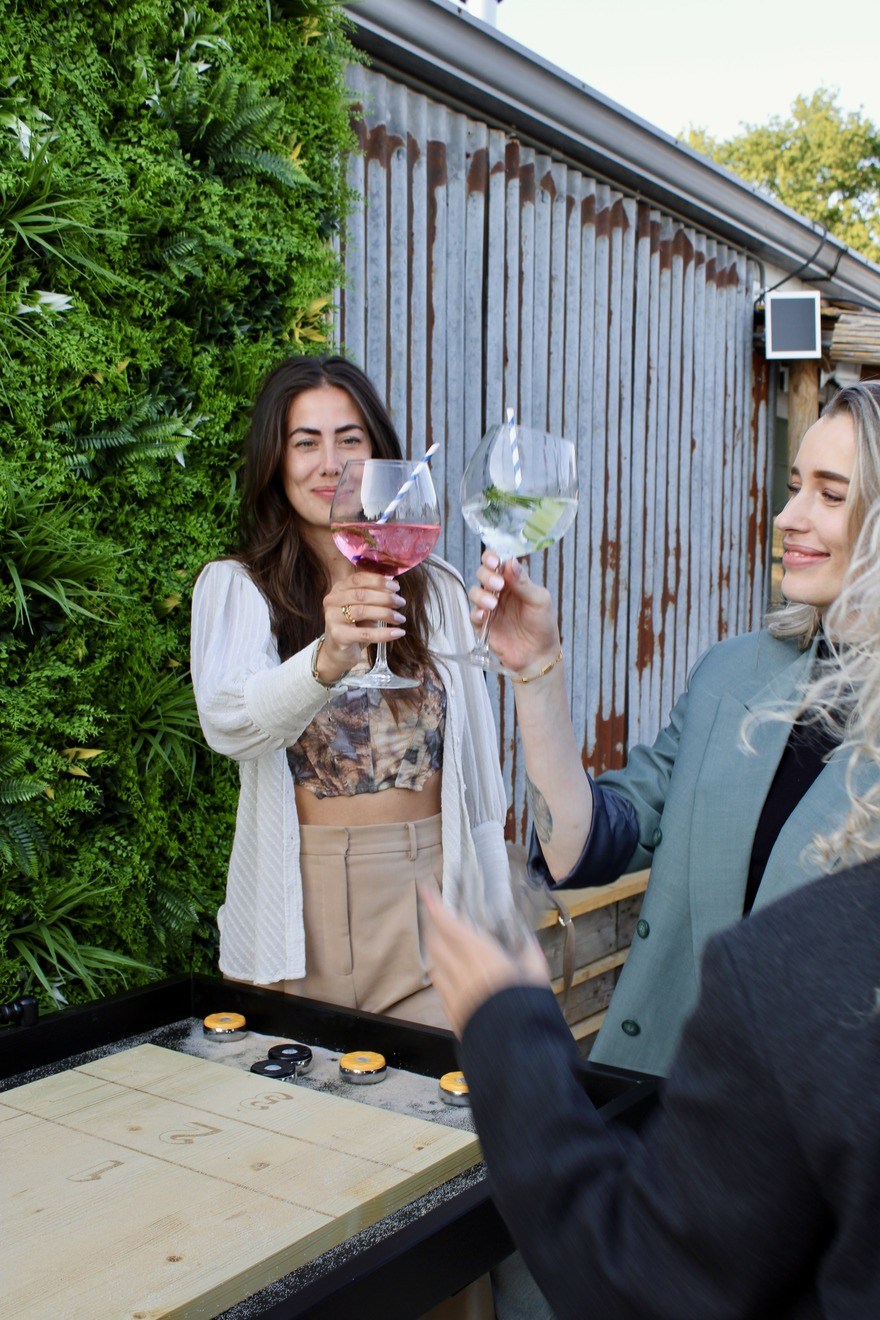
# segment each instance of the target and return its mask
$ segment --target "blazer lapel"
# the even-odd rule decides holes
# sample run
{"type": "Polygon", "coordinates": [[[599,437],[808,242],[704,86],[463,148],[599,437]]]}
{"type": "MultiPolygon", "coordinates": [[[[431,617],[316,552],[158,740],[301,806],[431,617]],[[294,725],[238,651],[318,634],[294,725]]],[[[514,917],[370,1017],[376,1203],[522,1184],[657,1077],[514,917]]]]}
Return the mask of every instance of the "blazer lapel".
{"type": "Polygon", "coordinates": [[[691,845],[691,906],[695,957],[698,963],[709,936],[736,923],[742,916],[746,879],[758,820],[791,730],[790,720],[757,720],[748,732],[753,751],[742,746],[742,728],[747,716],[763,709],[782,710],[796,698],[798,687],[810,668],[812,649],[794,660],[743,701],[726,692],[721,699],[706,745],[695,790],[691,845]]]}

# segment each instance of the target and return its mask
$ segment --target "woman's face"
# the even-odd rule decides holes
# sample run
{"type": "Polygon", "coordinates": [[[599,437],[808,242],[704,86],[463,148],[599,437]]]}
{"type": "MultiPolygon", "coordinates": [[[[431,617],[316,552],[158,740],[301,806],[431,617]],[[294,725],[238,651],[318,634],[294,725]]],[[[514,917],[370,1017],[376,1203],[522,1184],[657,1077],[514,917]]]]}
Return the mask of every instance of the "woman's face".
{"type": "Polygon", "coordinates": [[[823,612],[839,595],[852,550],[847,499],[855,463],[856,447],[853,421],[847,412],[816,421],[805,434],[791,471],[790,498],[775,522],[783,535],[783,568],[782,593],[789,602],[808,604],[823,612]]]}
{"type": "Polygon", "coordinates": [[[287,437],[282,469],[284,489],[291,506],[304,524],[325,528],[329,526],[330,506],[343,465],[351,458],[370,458],[372,447],[362,412],[349,394],[340,387],[327,385],[306,390],[299,394],[290,405],[287,417],[287,437]]]}

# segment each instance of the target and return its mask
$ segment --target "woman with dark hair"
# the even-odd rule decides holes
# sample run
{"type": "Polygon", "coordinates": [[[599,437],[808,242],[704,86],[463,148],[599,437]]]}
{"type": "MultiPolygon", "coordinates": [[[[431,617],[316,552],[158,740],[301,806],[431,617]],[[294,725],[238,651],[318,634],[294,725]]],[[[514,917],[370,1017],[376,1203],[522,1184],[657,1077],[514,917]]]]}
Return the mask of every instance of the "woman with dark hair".
{"type": "Polygon", "coordinates": [[[442,890],[444,900],[490,923],[510,908],[509,873],[503,835],[506,806],[491,709],[481,673],[442,664],[439,654],[460,652],[472,643],[466,592],[454,571],[435,556],[395,580],[355,569],[332,542],[329,506],[346,460],[402,457],[400,443],[386,409],[363,371],[338,356],[285,359],[268,376],[255,403],[245,455],[241,542],[236,554],[209,564],[199,576],[193,597],[192,674],[200,718],[209,745],[239,762],[241,787],[225,902],[219,913],[221,970],[226,976],[352,1007],[445,1026],[445,1019],[424,967],[417,883],[442,890]],[[419,686],[393,693],[333,686],[346,674],[365,671],[381,633],[394,643],[395,669],[418,679],[419,686]]]}

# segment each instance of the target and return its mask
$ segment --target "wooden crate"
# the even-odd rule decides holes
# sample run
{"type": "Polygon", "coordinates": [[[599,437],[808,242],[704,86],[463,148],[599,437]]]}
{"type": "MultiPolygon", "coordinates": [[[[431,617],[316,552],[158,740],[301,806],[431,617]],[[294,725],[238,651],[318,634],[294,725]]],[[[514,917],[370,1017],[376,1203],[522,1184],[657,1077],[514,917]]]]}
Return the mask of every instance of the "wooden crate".
{"type": "Polygon", "coordinates": [[[567,924],[559,910],[550,907],[536,916],[533,924],[550,967],[554,991],[581,1051],[586,1058],[605,1016],[607,1007],[632,941],[649,874],[646,870],[622,877],[610,885],[585,889],[560,891],[555,896],[571,920],[574,940],[573,973],[567,995],[563,983],[564,958],[567,924]]]}

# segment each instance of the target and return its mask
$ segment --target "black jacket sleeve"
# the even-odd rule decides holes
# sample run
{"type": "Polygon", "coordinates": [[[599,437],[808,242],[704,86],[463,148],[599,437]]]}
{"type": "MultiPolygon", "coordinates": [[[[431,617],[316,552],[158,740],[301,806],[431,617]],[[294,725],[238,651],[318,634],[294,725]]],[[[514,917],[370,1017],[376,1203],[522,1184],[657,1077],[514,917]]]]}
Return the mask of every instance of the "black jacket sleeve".
{"type": "Polygon", "coordinates": [[[605,1126],[581,1088],[579,1055],[550,991],[521,987],[498,993],[475,1013],[463,1035],[462,1060],[494,1198],[537,1282],[560,1320],[591,1317],[714,1320],[721,1317],[818,1315],[812,1281],[816,1262],[829,1231],[827,1211],[787,1118],[786,1102],[762,1050],[755,1009],[725,945],[715,942],[706,957],[701,1001],[689,1024],[664,1097],[663,1110],[642,1141],[634,1133],[605,1126]]]}

